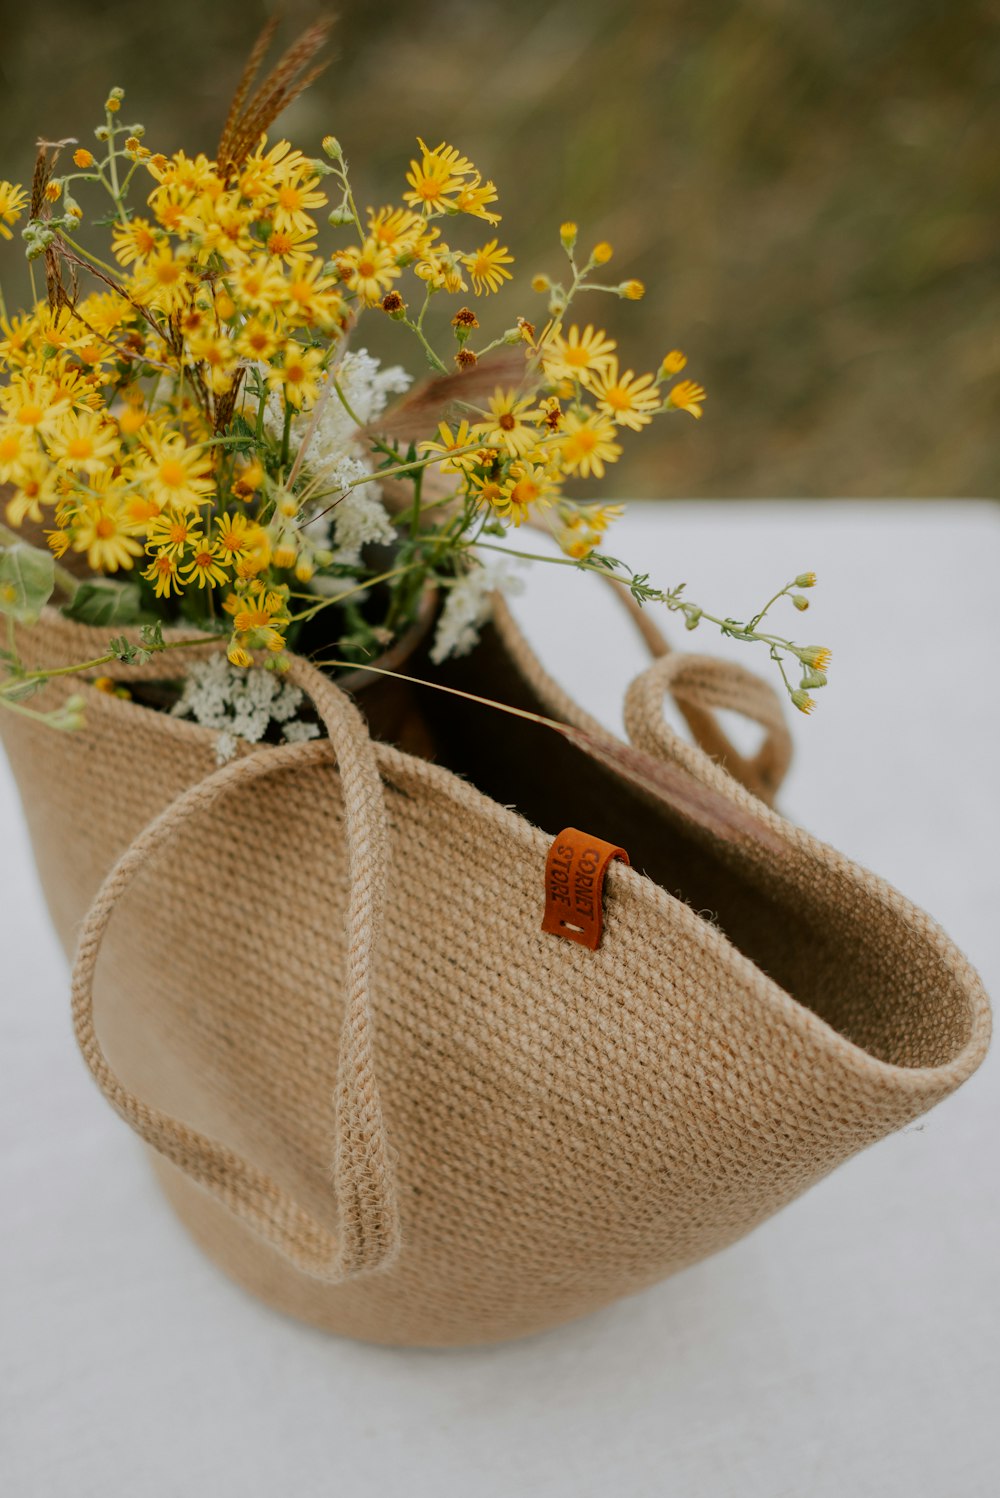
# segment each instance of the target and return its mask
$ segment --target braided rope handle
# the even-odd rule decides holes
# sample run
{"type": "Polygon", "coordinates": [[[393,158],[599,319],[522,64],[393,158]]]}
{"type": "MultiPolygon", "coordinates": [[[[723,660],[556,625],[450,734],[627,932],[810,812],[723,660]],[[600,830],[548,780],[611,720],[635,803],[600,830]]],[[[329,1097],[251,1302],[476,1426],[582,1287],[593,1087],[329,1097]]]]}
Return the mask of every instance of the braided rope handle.
{"type": "Polygon", "coordinates": [[[624,718],[627,735],[636,747],[657,757],[688,763],[693,753],[668,725],[663,715],[664,695],[669,692],[695,734],[701,749],[717,761],[752,793],[770,805],[792,758],[792,742],[779,696],[771,684],[738,665],[714,657],[665,653],[630,683],[625,699],[624,718]],[[736,750],[716,722],[713,711],[720,708],[735,711],[758,723],[765,731],[764,743],[753,757],[745,757],[736,750]],[[692,722],[692,714],[702,727],[699,733],[692,722]]]}
{"type": "Polygon", "coordinates": [[[333,1235],[269,1176],[229,1148],[137,1098],[116,1076],[96,1034],[93,1004],[94,975],[104,935],[119,902],[135,878],[184,825],[235,786],[294,766],[301,761],[301,745],[272,747],[229,764],[180,795],[137,838],[105,880],[82,926],[72,980],[73,1020],[77,1041],[88,1067],[109,1102],[141,1138],[199,1184],[305,1273],[330,1284],[387,1265],[399,1250],[400,1230],[394,1180],[374,1065],[370,984],[374,948],[381,921],[388,857],[384,793],[372,742],[358,709],[333,683],[304,661],[295,660],[289,676],[310,695],[326,727],[337,762],[344,798],[349,867],[348,940],[345,1006],[333,1107],[333,1187],[339,1230],[333,1235]]]}
{"type": "Polygon", "coordinates": [[[619,580],[608,579],[656,662],[669,658],[673,660],[698,660],[703,664],[696,679],[688,672],[664,669],[658,676],[652,667],[638,679],[648,677],[652,684],[663,678],[663,686],[654,706],[633,710],[633,728],[627,728],[632,742],[654,754],[674,756],[673,747],[663,735],[662,694],[669,691],[698,746],[756,796],[771,805],[785,775],[792,756],[792,742],[784,720],[781,699],[769,684],[746,669],[713,658],[676,655],[647,608],[642,608],[619,580]],[[739,712],[759,723],[767,735],[757,755],[747,758],[736,749],[714,714],[718,707],[739,712]]]}

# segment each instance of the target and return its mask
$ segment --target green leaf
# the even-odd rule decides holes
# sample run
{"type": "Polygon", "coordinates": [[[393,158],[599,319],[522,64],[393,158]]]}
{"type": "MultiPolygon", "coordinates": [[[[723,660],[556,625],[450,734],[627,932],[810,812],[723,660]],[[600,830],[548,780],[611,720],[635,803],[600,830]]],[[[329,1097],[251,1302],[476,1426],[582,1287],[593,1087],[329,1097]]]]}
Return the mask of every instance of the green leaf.
{"type": "Polygon", "coordinates": [[[140,641],[150,652],[165,649],[162,632],[162,623],[159,619],[151,623],[143,624],[140,630],[140,641]]]}
{"type": "Polygon", "coordinates": [[[18,541],[0,554],[0,612],[21,623],[32,625],[37,622],[42,608],[48,601],[54,589],[54,560],[51,554],[18,541]]]}
{"type": "Polygon", "coordinates": [[[124,636],[110,638],[108,650],[124,663],[142,665],[151,658],[151,651],[135,646],[124,636]]]}
{"type": "Polygon", "coordinates": [[[25,701],[46,684],[44,679],[35,679],[21,682],[9,682],[4,685],[2,695],[7,701],[20,702],[25,701]]]}
{"type": "Polygon", "coordinates": [[[124,584],[110,583],[84,583],[79,586],[73,598],[62,610],[65,616],[83,623],[96,626],[132,624],[139,620],[141,613],[141,597],[138,585],[133,583],[124,584]]]}

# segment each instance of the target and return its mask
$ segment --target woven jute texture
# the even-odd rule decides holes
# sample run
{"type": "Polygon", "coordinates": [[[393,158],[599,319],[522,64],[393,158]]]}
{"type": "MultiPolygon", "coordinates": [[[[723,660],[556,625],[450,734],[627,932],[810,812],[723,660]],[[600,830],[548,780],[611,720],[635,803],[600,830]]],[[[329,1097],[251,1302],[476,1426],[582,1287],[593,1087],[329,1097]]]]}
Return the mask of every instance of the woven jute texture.
{"type": "MultiPolygon", "coordinates": [[[[393,731],[422,755],[372,739],[357,706],[303,661],[293,667],[327,727],[322,740],[249,752],[217,771],[210,731],[85,686],[87,728],[65,736],[5,713],[0,728],[20,788],[50,913],[68,955],[75,952],[74,1019],[82,1051],[105,1095],[149,1146],[167,1197],[198,1242],[231,1275],[275,1307],[335,1332],[384,1343],[446,1345],[506,1339],[546,1328],[646,1286],[737,1239],[855,1152],[920,1115],[971,1075],[988,1045],[989,1005],[974,971],[933,921],[885,884],[779,816],[767,803],[787,762],[787,736],[769,687],[705,657],[664,654],[629,688],[625,715],[633,743],[759,827],[720,835],[622,774],[613,761],[536,725],[424,688],[413,688],[393,731]],[[541,932],[545,861],[553,835],[571,824],[628,849],[632,866],[614,862],[606,875],[604,940],[597,952],[541,932]],[[714,710],[735,707],[764,724],[765,744],[755,759],[721,762],[668,729],[661,708],[669,692],[716,756],[726,753],[714,710]]],[[[547,678],[502,607],[475,653],[442,672],[442,680],[596,731],[596,726],[547,678]]],[[[97,656],[107,637],[50,613],[20,639],[32,665],[97,656]]],[[[51,685],[35,702],[54,704],[76,682],[51,685]]],[[[161,656],[138,674],[166,675],[161,656]]]]}

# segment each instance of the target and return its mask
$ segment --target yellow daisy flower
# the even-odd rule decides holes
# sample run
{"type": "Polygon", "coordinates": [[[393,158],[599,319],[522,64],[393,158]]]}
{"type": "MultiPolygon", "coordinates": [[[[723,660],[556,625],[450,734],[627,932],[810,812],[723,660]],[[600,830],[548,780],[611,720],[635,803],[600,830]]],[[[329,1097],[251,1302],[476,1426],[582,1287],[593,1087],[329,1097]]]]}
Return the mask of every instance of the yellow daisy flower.
{"type": "Polygon", "coordinates": [[[155,596],[160,597],[169,597],[171,592],[178,593],[182,591],[178,575],[178,566],[176,558],[166,551],[159,551],[147,568],[143,570],[142,577],[155,584],[155,596]]]}
{"type": "Polygon", "coordinates": [[[29,313],[10,317],[0,316],[0,331],[4,335],[0,340],[0,360],[11,366],[20,366],[26,363],[35,321],[29,313]]]}
{"type": "Polygon", "coordinates": [[[268,361],[278,347],[279,339],[273,326],[269,326],[256,317],[252,317],[245,324],[235,342],[234,346],[237,353],[244,357],[254,361],[268,361]]]}
{"type": "Polygon", "coordinates": [[[616,356],[612,356],[605,368],[598,374],[589,375],[586,380],[587,388],[596,396],[598,408],[619,424],[637,431],[651,422],[654,413],[662,407],[662,398],[651,373],[636,377],[631,369],[620,375],[616,356]]]}
{"type": "Polygon", "coordinates": [[[162,506],[180,510],[199,507],[213,494],[215,486],[211,478],[212,460],[209,454],[189,447],[180,436],[174,434],[157,439],[147,439],[147,452],[137,468],[137,474],[147,495],[162,506]]]}
{"type": "Polygon", "coordinates": [[[500,516],[509,516],[515,526],[520,526],[532,506],[544,506],[548,504],[555,486],[551,477],[543,467],[530,463],[518,463],[511,466],[509,476],[513,481],[506,498],[505,504],[494,507],[500,516]]]}
{"type": "Polygon", "coordinates": [[[496,237],[474,252],[464,257],[464,263],[472,279],[476,295],[498,291],[504,280],[512,280],[511,273],[504,267],[513,262],[514,257],[509,254],[506,246],[499,246],[496,237]]]}
{"type": "Polygon", "coordinates": [[[268,312],[275,303],[283,302],[286,294],[286,281],[274,263],[261,259],[256,259],[234,271],[232,279],[233,288],[240,302],[260,313],[268,312]]]}
{"type": "Polygon", "coordinates": [[[96,474],[114,462],[120,451],[120,438],[116,425],[94,412],[70,412],[58,430],[46,439],[50,456],[66,468],[90,475],[96,474]]]}
{"type": "Polygon", "coordinates": [[[354,292],[366,306],[375,306],[390,288],[393,281],[399,278],[401,272],[396,263],[396,254],[392,248],[378,243],[374,238],[367,238],[362,246],[353,246],[337,254],[336,263],[340,279],[349,290],[354,292]]]}
{"type": "Polygon", "coordinates": [[[288,229],[280,230],[276,228],[271,231],[266,243],[267,252],[273,259],[291,266],[294,262],[303,258],[310,258],[315,254],[317,246],[315,235],[315,226],[304,232],[288,229]]]}
{"type": "Polygon", "coordinates": [[[475,450],[462,453],[460,450],[473,444],[475,440],[471,433],[468,420],[463,420],[453,433],[449,424],[442,421],[438,427],[438,441],[422,441],[417,444],[418,452],[425,455],[442,454],[442,460],[437,465],[440,471],[448,473],[467,471],[476,466],[479,456],[475,450]]]}
{"type": "Polygon", "coordinates": [[[539,434],[533,423],[540,415],[532,405],[533,396],[519,397],[515,391],[504,391],[498,387],[489,401],[490,416],[473,427],[471,433],[474,438],[483,440],[485,444],[517,457],[525,456],[538,445],[539,434]]]}
{"type": "Polygon", "coordinates": [[[115,226],[112,236],[112,251],[119,263],[124,265],[144,263],[156,250],[161,238],[158,230],[144,218],[134,218],[124,225],[119,224],[115,226]]]}
{"type": "Polygon", "coordinates": [[[32,374],[14,378],[8,386],[0,389],[0,403],[11,420],[17,424],[43,434],[51,433],[66,417],[67,406],[64,400],[56,399],[52,382],[43,376],[32,374]]]}
{"type": "Polygon", "coordinates": [[[482,218],[494,226],[500,222],[501,215],[491,211],[488,205],[496,201],[498,196],[497,190],[492,180],[482,184],[480,176],[477,172],[472,179],[459,190],[454,200],[454,207],[458,212],[482,218]]]}
{"type": "Polygon", "coordinates": [[[315,222],[306,210],[323,207],[327,202],[327,196],[319,188],[319,178],[304,171],[297,171],[287,174],[275,191],[272,222],[275,230],[293,232],[303,236],[315,231],[315,222]]]}
{"type": "Polygon", "coordinates": [[[317,257],[308,265],[297,263],[291,280],[285,284],[284,290],[287,313],[291,320],[305,324],[328,327],[335,323],[343,307],[343,302],[333,278],[325,273],[323,260],[317,257]]]}
{"type": "Polygon", "coordinates": [[[17,222],[29,200],[27,193],[22,187],[7,180],[0,180],[0,236],[9,240],[13,237],[9,226],[17,222]]]}
{"type": "Polygon", "coordinates": [[[199,515],[189,515],[176,511],[166,511],[150,522],[147,531],[147,549],[157,548],[179,558],[189,546],[196,545],[202,541],[201,519],[199,515]]]}
{"type": "Polygon", "coordinates": [[[228,563],[236,561],[245,556],[250,547],[250,525],[245,515],[238,513],[226,514],[216,520],[216,542],[220,556],[228,563]]]}
{"type": "Polygon", "coordinates": [[[599,375],[605,370],[613,357],[616,343],[603,332],[588,324],[583,332],[574,324],[565,337],[559,332],[547,340],[543,348],[543,365],[547,376],[555,381],[567,378],[574,381],[582,381],[587,375],[599,375]]]}
{"type": "Polygon", "coordinates": [[[421,153],[420,161],[412,160],[406,178],[411,190],[403,193],[403,201],[425,213],[455,211],[454,197],[464,186],[464,177],[473,170],[471,163],[460,157],[454,149],[443,144],[431,151],[418,136],[421,153]]]}
{"type": "Polygon", "coordinates": [[[513,485],[511,480],[499,480],[483,475],[472,475],[470,481],[470,492],[477,502],[494,510],[508,512],[510,508],[509,495],[513,485]]]}
{"type": "Polygon", "coordinates": [[[139,301],[161,310],[170,315],[180,310],[191,297],[193,286],[187,260],[176,258],[171,247],[167,245],[155,250],[145,262],[136,284],[139,301]]]}
{"type": "Polygon", "coordinates": [[[6,519],[11,526],[20,527],[25,517],[38,524],[42,519],[41,504],[55,504],[60,496],[58,470],[51,466],[40,454],[32,457],[22,467],[19,482],[6,507],[6,519]]]}
{"type": "Polygon", "coordinates": [[[106,499],[83,506],[73,527],[72,546],[76,552],[86,552],[88,565],[92,571],[109,573],[132,568],[134,558],[141,554],[143,547],[131,533],[120,500],[106,499]]]}
{"type": "Polygon", "coordinates": [[[604,476],[605,464],[615,462],[620,456],[623,449],[614,441],[615,427],[607,417],[596,412],[587,412],[584,416],[572,410],[565,415],[560,446],[563,466],[567,472],[577,473],[584,478],[595,476],[599,478],[604,476]]]}
{"type": "Polygon", "coordinates": [[[425,231],[425,222],[421,216],[409,209],[387,205],[377,211],[369,207],[367,213],[370,235],[378,245],[394,250],[397,260],[405,253],[413,253],[419,240],[425,231]]]}
{"type": "Polygon", "coordinates": [[[320,349],[306,348],[293,339],[284,345],[281,366],[272,368],[267,378],[271,388],[281,390],[289,404],[300,409],[307,404],[311,405],[318,396],[323,370],[323,353],[320,349]]]}
{"type": "Polygon", "coordinates": [[[706,391],[701,385],[691,380],[683,380],[672,388],[667,396],[666,403],[668,407],[687,411],[696,419],[700,419],[702,415],[702,403],[706,398],[706,391]]]}
{"type": "Polygon", "coordinates": [[[219,546],[202,538],[196,546],[188,563],[181,568],[181,576],[186,586],[196,581],[199,588],[210,587],[225,584],[227,580],[227,571],[220,558],[219,546]]]}

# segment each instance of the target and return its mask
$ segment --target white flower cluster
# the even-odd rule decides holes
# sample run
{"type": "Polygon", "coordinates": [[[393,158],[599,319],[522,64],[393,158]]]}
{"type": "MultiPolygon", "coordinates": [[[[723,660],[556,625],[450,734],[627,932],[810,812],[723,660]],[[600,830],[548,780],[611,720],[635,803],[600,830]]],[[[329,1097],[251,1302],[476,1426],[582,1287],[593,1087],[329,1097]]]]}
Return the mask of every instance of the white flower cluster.
{"type": "MultiPolygon", "coordinates": [[[[331,501],[331,491],[348,490],[347,496],[325,515],[306,525],[302,531],[315,545],[333,550],[333,562],[349,566],[359,565],[362,545],[378,542],[389,544],[395,539],[395,530],[382,502],[380,486],[371,480],[352,490],[350,486],[374,472],[370,454],[358,441],[358,427],[335,392],[324,387],[316,401],[322,405],[306,451],[305,466],[326,496],[319,507],[326,510],[331,501]]],[[[411,377],[399,365],[384,369],[364,348],[346,352],[336,368],[336,379],[349,406],[361,423],[367,423],[384,410],[390,396],[407,390],[411,377]]],[[[266,425],[273,436],[281,433],[284,412],[279,394],[270,395],[266,411],[266,425]]],[[[291,422],[292,450],[307,437],[315,407],[299,412],[291,422]]]]}
{"type": "Polygon", "coordinates": [[[509,559],[499,559],[495,562],[473,567],[450,586],[440,617],[430,655],[433,662],[439,664],[448,657],[468,654],[478,641],[480,630],[490,616],[490,595],[496,591],[513,595],[523,591],[523,579],[513,574],[509,559]]]}
{"type": "Polygon", "coordinates": [[[174,716],[193,718],[201,725],[218,731],[215,754],[220,765],[236,755],[239,740],[260,742],[272,722],[282,726],[284,740],[294,743],[317,737],[320,731],[316,723],[295,719],[304,695],[300,688],[281,680],[275,673],[259,668],[244,669],[232,666],[222,653],[191,665],[183,684],[182,695],[172,709],[174,716]]]}

